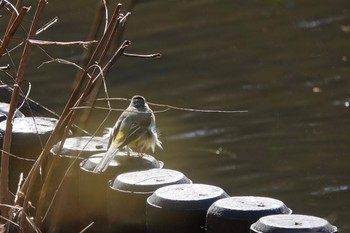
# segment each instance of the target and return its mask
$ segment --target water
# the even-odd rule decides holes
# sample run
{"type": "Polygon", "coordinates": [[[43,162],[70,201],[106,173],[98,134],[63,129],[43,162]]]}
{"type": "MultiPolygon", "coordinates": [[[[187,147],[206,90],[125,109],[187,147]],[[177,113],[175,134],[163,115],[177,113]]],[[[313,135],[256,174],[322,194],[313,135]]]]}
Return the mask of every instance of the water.
{"type": "MultiPolygon", "coordinates": [[[[184,1],[141,1],[136,7],[128,22],[124,37],[133,42],[126,52],[135,53],[162,53],[162,59],[122,58],[112,70],[107,81],[110,97],[131,97],[135,94],[142,94],[151,102],[159,103],[188,108],[227,110],[247,110],[247,113],[203,113],[173,110],[156,113],[157,125],[160,131],[164,149],[156,151],[155,156],[165,162],[166,167],[182,171],[195,182],[218,185],[231,195],[261,195],[281,199],[294,213],[314,215],[325,218],[338,227],[340,233],[349,231],[350,164],[349,111],[350,93],[349,34],[345,27],[350,25],[350,2],[346,0],[312,0],[306,1],[290,0],[184,1]]],[[[32,83],[32,98],[59,113],[67,100],[75,73],[74,68],[58,64],[49,64],[37,69],[42,62],[49,60],[36,48],[27,77],[32,83]]],[[[67,10],[67,2],[50,1],[45,16],[48,20],[59,15],[59,22],[39,38],[65,41],[85,39],[93,16],[96,3],[92,1],[76,1],[68,3],[71,10],[67,10]]],[[[51,56],[75,61],[81,51],[73,48],[51,48],[51,56]]],[[[93,132],[106,115],[105,111],[97,110],[87,128],[93,132]]],[[[120,113],[116,112],[108,120],[105,126],[111,126],[120,113]]],[[[119,108],[125,108],[128,103],[120,101],[112,103],[119,108]]],[[[124,10],[129,2],[123,0],[124,10]]],[[[154,110],[165,110],[154,106],[154,110]]]]}

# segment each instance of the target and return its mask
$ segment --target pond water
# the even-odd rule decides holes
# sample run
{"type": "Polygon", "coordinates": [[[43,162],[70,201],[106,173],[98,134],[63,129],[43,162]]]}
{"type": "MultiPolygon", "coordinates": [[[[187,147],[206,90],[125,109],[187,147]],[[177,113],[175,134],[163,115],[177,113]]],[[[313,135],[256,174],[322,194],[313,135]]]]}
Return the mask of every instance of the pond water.
{"type": "MultiPolygon", "coordinates": [[[[248,0],[181,0],[155,1],[140,1],[135,7],[127,23],[124,38],[133,42],[126,52],[146,54],[159,52],[163,56],[159,59],[146,59],[123,57],[113,68],[107,78],[109,96],[130,98],[137,93],[143,95],[151,102],[186,108],[223,110],[248,110],[244,113],[207,113],[173,110],[162,112],[165,108],[155,107],[157,122],[164,149],[155,151],[155,156],[165,163],[165,167],[181,171],[195,182],[218,185],[231,195],[259,195],[281,199],[294,213],[314,215],[325,218],[338,227],[340,232],[350,231],[350,121],[350,0],[248,0]]],[[[31,97],[42,104],[60,113],[69,95],[76,70],[70,66],[52,63],[36,68],[43,62],[49,60],[39,49],[35,49],[26,78],[32,83],[31,97]]],[[[48,20],[56,16],[60,17],[58,23],[40,35],[40,39],[65,41],[86,39],[95,12],[96,1],[49,1],[44,18],[48,20]]],[[[82,51],[74,48],[46,48],[51,56],[76,61],[82,51]]],[[[89,122],[88,131],[93,132],[108,112],[97,109],[89,122]]],[[[111,127],[120,112],[114,112],[104,126],[111,127]]],[[[112,104],[121,109],[127,106],[128,102],[116,101],[112,104]]],[[[129,1],[121,1],[123,5],[122,11],[126,11],[129,1]]]]}

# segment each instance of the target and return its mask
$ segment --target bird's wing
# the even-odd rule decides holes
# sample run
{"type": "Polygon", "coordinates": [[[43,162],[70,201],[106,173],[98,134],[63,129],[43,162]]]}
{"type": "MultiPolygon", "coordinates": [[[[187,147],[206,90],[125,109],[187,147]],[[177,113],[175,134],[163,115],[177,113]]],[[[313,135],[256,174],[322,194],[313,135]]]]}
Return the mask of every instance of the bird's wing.
{"type": "Polygon", "coordinates": [[[112,141],[115,141],[115,139],[118,134],[118,132],[120,128],[121,122],[124,120],[125,116],[123,116],[123,113],[118,119],[110,134],[110,135],[107,147],[108,149],[111,145],[112,141]]]}
{"type": "Polygon", "coordinates": [[[148,128],[151,122],[151,116],[147,113],[142,113],[141,116],[139,112],[139,115],[133,115],[126,118],[120,123],[119,129],[114,140],[118,148],[123,147],[127,145],[131,142],[135,140],[144,133],[148,128]]]}

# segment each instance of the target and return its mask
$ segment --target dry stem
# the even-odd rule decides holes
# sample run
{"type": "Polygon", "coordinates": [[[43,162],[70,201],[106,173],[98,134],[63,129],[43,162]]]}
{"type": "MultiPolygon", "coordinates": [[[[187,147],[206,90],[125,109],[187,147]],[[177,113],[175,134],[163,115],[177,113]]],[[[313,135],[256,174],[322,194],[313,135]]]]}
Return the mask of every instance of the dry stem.
{"type": "MultiPolygon", "coordinates": [[[[6,124],[6,130],[4,135],[3,144],[2,161],[1,165],[0,188],[0,203],[9,203],[10,199],[8,187],[9,159],[9,155],[5,152],[10,152],[11,141],[12,127],[13,127],[12,122],[16,108],[20,91],[20,86],[23,80],[24,75],[26,66],[28,61],[29,55],[31,49],[31,45],[29,43],[25,43],[17,74],[16,81],[12,94],[11,99],[8,116],[6,124]]],[[[46,3],[47,2],[42,0],[38,6],[30,31],[28,35],[28,40],[34,37],[38,22],[38,21],[46,3]]],[[[17,23],[18,16],[13,25],[17,26],[11,26],[8,32],[13,33],[18,26],[17,23]]],[[[28,10],[23,10],[22,15],[26,13],[28,10]]]]}
{"type": "MultiPolygon", "coordinates": [[[[34,221],[28,216],[28,210],[34,189],[42,163],[46,160],[50,150],[56,141],[61,140],[59,153],[70,130],[81,106],[87,102],[93,104],[103,83],[108,98],[107,88],[105,82],[105,77],[112,66],[122,55],[134,57],[148,58],[159,57],[159,54],[142,55],[125,53],[125,51],[131,43],[127,40],[123,42],[111,58],[107,58],[107,54],[113,54],[109,53],[112,46],[111,46],[117,35],[121,38],[122,26],[126,21],[130,13],[124,15],[120,14],[121,4],[118,4],[109,22],[106,15],[106,26],[103,33],[94,50],[87,62],[85,67],[80,72],[69,99],[59,119],[56,127],[43,148],[42,152],[37,159],[20,189],[17,193],[15,204],[19,206],[23,205],[22,209],[11,206],[13,210],[16,210],[20,220],[18,226],[21,231],[33,230],[40,233],[41,220],[42,214],[50,211],[50,206],[46,206],[46,201],[53,201],[54,197],[48,197],[48,188],[51,184],[51,176],[54,172],[59,156],[55,156],[49,168],[48,174],[41,190],[35,190],[40,192],[40,196],[34,221]],[[31,227],[29,230],[25,223],[26,221],[31,227]]],[[[21,93],[21,86],[23,82],[25,71],[32,45],[35,45],[39,47],[48,55],[40,46],[88,46],[87,50],[92,48],[92,44],[96,42],[94,38],[87,42],[81,41],[73,41],[67,42],[36,40],[34,37],[56,22],[58,18],[55,18],[45,25],[39,31],[37,26],[42,13],[48,0],[40,0],[35,13],[27,38],[20,43],[16,48],[24,44],[22,55],[17,72],[15,83],[12,93],[2,155],[0,186],[0,203],[11,203],[5,200],[8,196],[9,192],[8,187],[8,174],[9,152],[11,143],[12,121],[21,93]]],[[[19,27],[25,14],[30,8],[22,7],[18,15],[13,13],[0,48],[0,57],[7,52],[11,60],[10,54],[6,50],[10,42],[13,41],[13,35],[19,27]]],[[[107,0],[101,0],[100,10],[104,9],[106,14],[107,10],[107,0]]],[[[97,25],[92,32],[96,36],[101,25],[97,25]]],[[[102,24],[102,13],[95,19],[102,24]]],[[[18,0],[16,7],[19,9],[23,0],[18,0]]],[[[58,61],[69,62],[62,59],[53,59],[50,61],[58,61]]],[[[86,116],[86,120],[89,118],[90,110],[86,116]]],[[[80,68],[76,63],[70,63],[80,68]]],[[[60,186],[55,187],[57,192],[60,186]]],[[[66,172],[67,173],[71,167],[70,165],[66,172]]],[[[8,67],[1,67],[2,70],[8,67]]],[[[23,100],[28,100],[25,96],[23,100]]],[[[105,119],[111,111],[111,107],[110,110],[105,119]]],[[[131,1],[135,3],[138,1],[131,1]]]]}

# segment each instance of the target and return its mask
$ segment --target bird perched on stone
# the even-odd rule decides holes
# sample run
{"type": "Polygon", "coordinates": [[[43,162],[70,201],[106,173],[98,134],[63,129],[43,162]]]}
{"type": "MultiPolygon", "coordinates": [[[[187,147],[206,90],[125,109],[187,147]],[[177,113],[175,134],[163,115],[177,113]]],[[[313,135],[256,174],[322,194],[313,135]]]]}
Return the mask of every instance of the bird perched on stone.
{"type": "Polygon", "coordinates": [[[141,157],[144,151],[150,149],[154,152],[156,146],[162,148],[161,141],[159,140],[155,122],[155,117],[153,111],[149,107],[144,97],[137,95],[132,98],[130,104],[123,112],[118,119],[115,125],[112,129],[109,138],[109,147],[106,153],[94,169],[94,172],[104,172],[110,163],[120,150],[121,151],[125,147],[127,155],[130,155],[130,148],[138,152],[141,157]]]}

